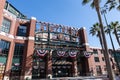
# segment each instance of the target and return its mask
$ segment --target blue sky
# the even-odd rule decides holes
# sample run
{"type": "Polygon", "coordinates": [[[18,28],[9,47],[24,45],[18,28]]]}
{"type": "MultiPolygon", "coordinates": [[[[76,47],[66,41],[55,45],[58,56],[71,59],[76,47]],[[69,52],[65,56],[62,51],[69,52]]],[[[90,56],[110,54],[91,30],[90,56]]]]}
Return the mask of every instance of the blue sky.
{"type": "MultiPolygon", "coordinates": [[[[29,18],[32,16],[36,17],[38,19],[36,20],[42,21],[58,24],[60,24],[68,26],[77,27],[77,28],[86,27],[88,40],[90,46],[99,47],[100,47],[99,41],[97,37],[94,37],[89,34],[89,30],[92,25],[97,22],[98,22],[97,14],[96,13],[94,9],[91,9],[89,5],[82,6],[84,5],[80,4],[82,3],[82,0],[6,0],[8,1],[15,7],[29,18]]],[[[112,21],[120,21],[120,12],[116,10],[112,10],[112,11],[106,14],[106,16],[109,24],[112,21]]],[[[114,43],[116,49],[119,48],[115,38],[113,35],[114,43]]],[[[109,37],[105,37],[107,38],[108,46],[108,48],[112,48],[111,45],[110,40],[109,42],[109,37]]],[[[104,17],[103,19],[103,23],[105,26],[104,17]]]]}

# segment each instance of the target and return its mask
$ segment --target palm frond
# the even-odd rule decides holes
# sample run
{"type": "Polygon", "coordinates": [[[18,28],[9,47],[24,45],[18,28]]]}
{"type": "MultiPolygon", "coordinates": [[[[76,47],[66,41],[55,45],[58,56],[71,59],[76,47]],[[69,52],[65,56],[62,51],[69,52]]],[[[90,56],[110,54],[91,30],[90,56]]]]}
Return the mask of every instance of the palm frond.
{"type": "Polygon", "coordinates": [[[110,11],[114,8],[115,8],[115,5],[111,5],[109,8],[109,12],[110,11]]]}
{"type": "Polygon", "coordinates": [[[90,6],[93,8],[95,7],[94,1],[93,1],[90,6]]]}
{"type": "Polygon", "coordinates": [[[84,5],[90,2],[90,0],[83,0],[82,3],[84,5]]]}
{"type": "Polygon", "coordinates": [[[108,0],[106,3],[106,5],[109,5],[109,11],[111,11],[114,7],[115,9],[118,3],[116,0],[108,0]]]}
{"type": "Polygon", "coordinates": [[[93,36],[97,35],[96,36],[98,37],[99,36],[98,31],[100,31],[99,27],[99,23],[97,23],[93,24],[93,25],[90,29],[90,34],[93,36]]]}
{"type": "Polygon", "coordinates": [[[120,5],[118,5],[117,7],[117,11],[118,9],[120,12],[120,5]]]}
{"type": "Polygon", "coordinates": [[[100,26],[98,22],[97,21],[96,26],[100,26]]]}
{"type": "Polygon", "coordinates": [[[110,28],[107,26],[105,26],[104,29],[105,33],[109,34],[108,33],[110,32],[110,28]]]}
{"type": "Polygon", "coordinates": [[[104,4],[108,4],[114,1],[111,0],[106,0],[108,1],[104,4]]]}
{"type": "Polygon", "coordinates": [[[117,32],[120,32],[120,26],[117,27],[117,32]]]}

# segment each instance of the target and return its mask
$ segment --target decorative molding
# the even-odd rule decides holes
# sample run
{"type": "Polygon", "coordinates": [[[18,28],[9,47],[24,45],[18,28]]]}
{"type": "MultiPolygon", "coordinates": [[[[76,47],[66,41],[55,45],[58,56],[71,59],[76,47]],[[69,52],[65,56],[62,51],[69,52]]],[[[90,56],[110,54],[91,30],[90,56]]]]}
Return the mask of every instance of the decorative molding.
{"type": "Polygon", "coordinates": [[[24,80],[32,80],[32,75],[28,75],[24,77],[24,80]]]}
{"type": "Polygon", "coordinates": [[[17,18],[18,21],[23,24],[27,23],[29,20],[17,18]]]}
{"type": "Polygon", "coordinates": [[[15,15],[4,9],[3,12],[3,14],[11,19],[17,20],[16,19],[17,17],[15,15]]]}
{"type": "Polygon", "coordinates": [[[85,46],[89,46],[89,43],[84,43],[81,45],[85,46]]]}
{"type": "Polygon", "coordinates": [[[85,27],[80,28],[86,30],[86,27],[85,27]]]}
{"type": "Polygon", "coordinates": [[[2,80],[10,80],[9,77],[10,76],[4,76],[4,79],[2,80]]]}
{"type": "Polygon", "coordinates": [[[28,40],[35,40],[35,38],[31,36],[30,37],[29,35],[28,40]]]}
{"type": "Polygon", "coordinates": [[[103,49],[100,47],[96,47],[90,46],[91,49],[103,49]]]}
{"type": "Polygon", "coordinates": [[[14,39],[14,36],[10,34],[8,34],[8,37],[14,39]]]}
{"type": "Polygon", "coordinates": [[[15,35],[15,39],[26,40],[28,39],[26,37],[16,36],[15,35]]]}
{"type": "Polygon", "coordinates": [[[6,33],[1,31],[0,30],[0,35],[5,36],[6,36],[6,33]]]}
{"type": "Polygon", "coordinates": [[[36,17],[32,17],[30,18],[36,20],[36,17]]]}
{"type": "Polygon", "coordinates": [[[13,36],[15,35],[10,34],[0,31],[0,35],[13,39],[24,40],[34,40],[34,37],[31,36],[27,37],[17,36],[13,36]]]}

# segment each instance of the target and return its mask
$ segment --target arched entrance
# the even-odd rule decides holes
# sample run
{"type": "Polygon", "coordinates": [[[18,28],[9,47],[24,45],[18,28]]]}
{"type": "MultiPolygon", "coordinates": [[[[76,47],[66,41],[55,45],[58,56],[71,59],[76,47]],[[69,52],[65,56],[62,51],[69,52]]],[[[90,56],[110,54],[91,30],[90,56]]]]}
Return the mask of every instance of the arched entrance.
{"type": "Polygon", "coordinates": [[[35,50],[35,52],[33,56],[33,62],[32,75],[32,79],[41,79],[46,78],[46,68],[47,68],[46,64],[47,60],[46,62],[47,58],[47,54],[46,56],[47,53],[43,53],[41,52],[40,54],[39,50],[35,50]]]}
{"type": "Polygon", "coordinates": [[[63,55],[64,54],[61,55],[57,52],[60,50],[54,50],[52,53],[52,77],[72,77],[74,74],[74,65],[75,67],[74,62],[74,58],[76,57],[73,58],[70,56],[68,51],[65,51],[67,52],[63,55]]]}
{"type": "Polygon", "coordinates": [[[52,67],[53,77],[72,77],[72,65],[70,64],[60,64],[62,65],[56,64],[51,65],[54,67],[52,67]]]}

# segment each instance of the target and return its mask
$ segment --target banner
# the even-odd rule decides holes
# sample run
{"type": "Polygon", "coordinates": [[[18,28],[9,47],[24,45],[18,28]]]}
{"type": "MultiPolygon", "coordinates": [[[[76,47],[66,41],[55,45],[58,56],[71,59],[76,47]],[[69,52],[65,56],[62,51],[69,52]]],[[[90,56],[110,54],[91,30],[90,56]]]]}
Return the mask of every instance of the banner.
{"type": "Polygon", "coordinates": [[[73,58],[75,58],[77,54],[76,50],[75,52],[70,51],[72,52],[69,52],[69,56],[73,58]]]}
{"type": "Polygon", "coordinates": [[[88,58],[91,56],[91,53],[89,52],[84,51],[84,55],[87,59],[88,58]]]}
{"type": "Polygon", "coordinates": [[[40,56],[44,57],[48,51],[46,50],[37,50],[37,54],[40,56]]]}
{"type": "Polygon", "coordinates": [[[66,52],[64,51],[57,51],[58,56],[60,56],[60,57],[65,55],[66,52]]]}
{"type": "Polygon", "coordinates": [[[15,66],[19,66],[21,64],[19,63],[14,63],[15,66]]]}

